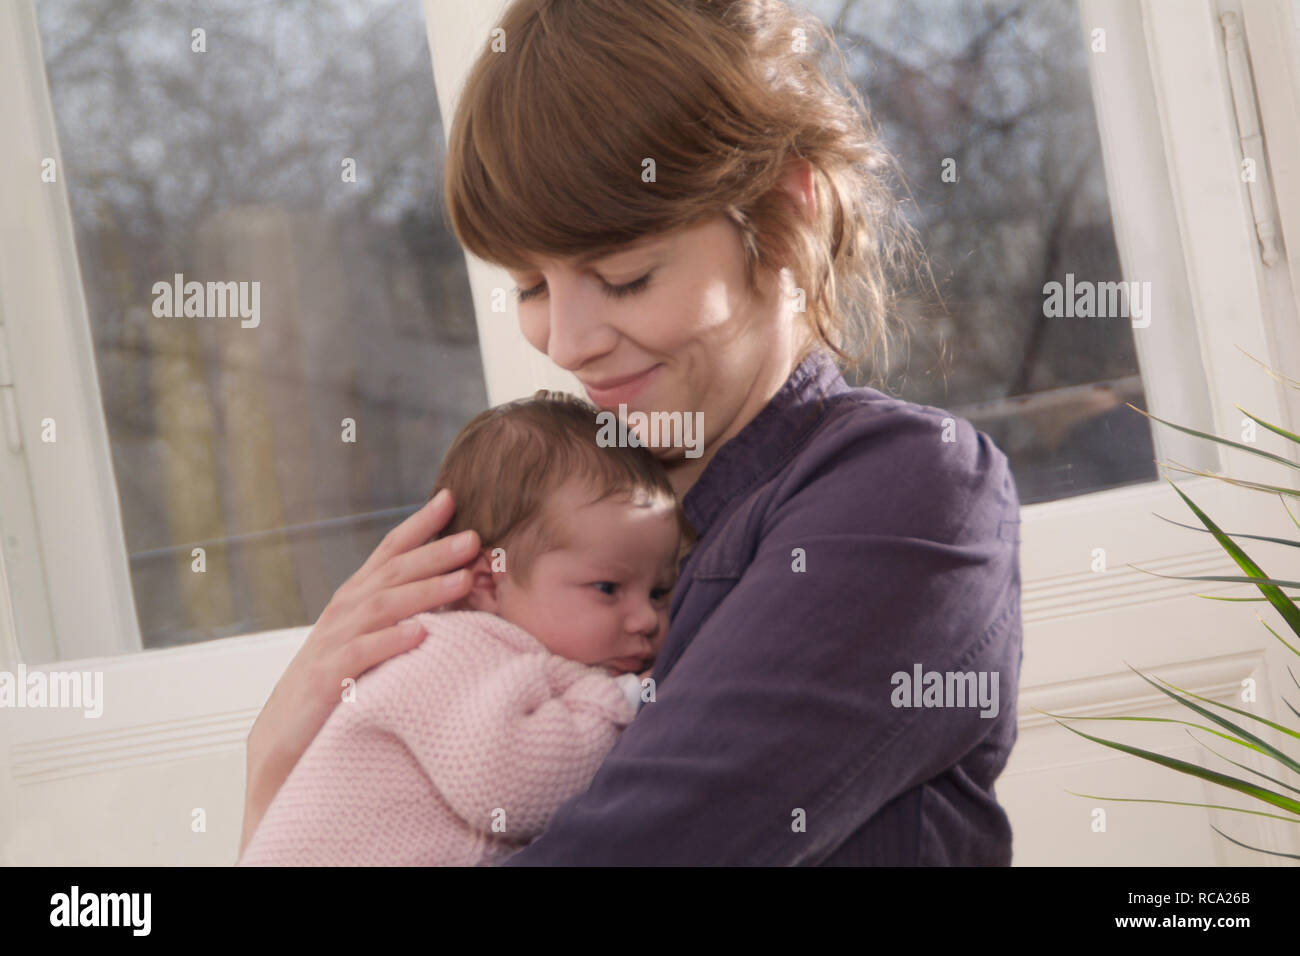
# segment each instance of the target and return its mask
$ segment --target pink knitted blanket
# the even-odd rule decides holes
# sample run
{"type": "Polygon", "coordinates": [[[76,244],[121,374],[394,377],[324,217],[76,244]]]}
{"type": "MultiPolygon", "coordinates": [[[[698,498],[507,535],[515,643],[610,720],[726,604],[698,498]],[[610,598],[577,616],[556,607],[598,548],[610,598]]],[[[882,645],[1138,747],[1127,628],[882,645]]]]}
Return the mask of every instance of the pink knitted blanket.
{"type": "Polygon", "coordinates": [[[536,839],[565,800],[585,790],[621,731],[635,717],[639,684],[634,673],[620,676],[551,653],[528,632],[497,616],[476,610],[417,614],[429,634],[417,648],[382,663],[356,680],[355,700],[339,702],[272,802],[237,865],[487,865],[536,839]]]}

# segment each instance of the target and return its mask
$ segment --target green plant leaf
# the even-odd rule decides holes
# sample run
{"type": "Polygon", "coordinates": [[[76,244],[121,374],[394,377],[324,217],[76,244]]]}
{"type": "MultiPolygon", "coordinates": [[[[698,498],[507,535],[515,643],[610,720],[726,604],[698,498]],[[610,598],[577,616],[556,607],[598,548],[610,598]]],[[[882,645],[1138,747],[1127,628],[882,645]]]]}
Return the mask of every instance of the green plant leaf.
{"type": "Polygon", "coordinates": [[[1300,498],[1300,490],[1239,479],[1200,469],[1194,469],[1176,462],[1170,464],[1178,466],[1172,469],[1186,474],[1215,479],[1236,486],[1255,490],[1272,492],[1289,497],[1300,498]]]}
{"type": "MultiPolygon", "coordinates": [[[[1284,704],[1298,717],[1300,717],[1300,710],[1291,705],[1289,701],[1284,698],[1282,698],[1284,704]]],[[[1297,687],[1297,689],[1300,689],[1300,680],[1297,679],[1288,666],[1287,671],[1293,682],[1297,687]]]]}
{"type": "Polygon", "coordinates": [[[1097,795],[1081,793],[1066,788],[1067,793],[1085,798],[1113,802],[1133,802],[1196,807],[1208,809],[1217,809],[1262,816],[1290,823],[1300,823],[1300,820],[1291,817],[1260,811],[1222,805],[1192,802],[1164,800],[1149,798],[1128,798],[1106,797],[1097,795]]]}
{"type": "MultiPolygon", "coordinates": [[[[1292,645],[1279,634],[1261,617],[1257,615],[1257,619],[1268,629],[1270,633],[1286,647],[1298,656],[1300,656],[1300,649],[1292,645]]],[[[1300,683],[1297,688],[1300,689],[1300,683]]],[[[1293,675],[1293,681],[1295,680],[1293,675]]]]}
{"type": "MultiPolygon", "coordinates": [[[[1160,682],[1182,694],[1257,721],[1294,738],[1300,739],[1300,733],[1292,729],[1263,717],[1221,702],[1210,699],[1178,687],[1167,681],[1157,678],[1160,682]]],[[[1251,740],[1272,751],[1276,749],[1271,745],[1234,724],[1181,698],[1156,684],[1150,679],[1134,669],[1136,673],[1174,699],[1178,700],[1186,706],[1203,714],[1223,726],[1230,726],[1242,739],[1251,740]]],[[[1274,755],[1276,759],[1287,763],[1293,769],[1300,773],[1300,764],[1278,750],[1274,755]]]]}
{"type": "Polygon", "coordinates": [[[1243,443],[1232,441],[1213,434],[1200,431],[1172,423],[1137,408],[1131,403],[1126,403],[1129,407],[1154,420],[1182,432],[1240,450],[1295,469],[1300,470],[1300,465],[1286,458],[1243,443]]]}
{"type": "Polygon", "coordinates": [[[1236,348],[1244,355],[1259,366],[1272,378],[1276,381],[1289,387],[1295,389],[1300,389],[1300,381],[1291,379],[1274,370],[1267,364],[1249,353],[1238,344],[1234,343],[1236,348]]]}
{"type": "Polygon", "coordinates": [[[1170,579],[1255,584],[1271,585],[1277,587],[1300,587],[1300,582],[1264,577],[1224,575],[1203,575],[1199,576],[1163,574],[1145,569],[1129,564],[1128,566],[1145,573],[1170,579]]]}
{"type": "Polygon", "coordinates": [[[1239,405],[1233,405],[1245,415],[1267,429],[1297,444],[1300,444],[1300,437],[1291,432],[1277,426],[1257,417],[1244,409],[1239,405]]]}
{"type": "Polygon", "coordinates": [[[1300,816],[1300,801],[1290,798],[1236,777],[1210,770],[1188,762],[1143,749],[1093,736],[1077,729],[1061,724],[1074,733],[1113,749],[1133,755],[1192,776],[1227,787],[1300,816]]]}
{"type": "Polygon", "coordinates": [[[1291,513],[1286,501],[1285,496],[1279,495],[1279,499],[1283,506],[1284,510],[1285,510],[1295,526],[1300,530],[1300,519],[1298,519],[1291,513]]]}
{"type": "Polygon", "coordinates": [[[1196,738],[1189,730],[1184,730],[1196,743],[1222,759],[1246,771],[1257,775],[1299,795],[1300,789],[1279,779],[1227,757],[1205,743],[1196,738]]]}
{"type": "MultiPolygon", "coordinates": [[[[1293,632],[1300,636],[1300,610],[1295,597],[1281,588],[1300,588],[1300,581],[1270,578],[1234,539],[1257,540],[1300,549],[1300,540],[1264,535],[1225,532],[1166,475],[1174,490],[1245,575],[1171,575],[1135,568],[1149,574],[1170,579],[1255,585],[1262,597],[1238,598],[1215,595],[1197,595],[1212,600],[1266,600],[1278,611],[1293,632]]],[[[1249,813],[1295,823],[1300,822],[1300,800],[1243,779],[1145,749],[1088,734],[1063,722],[1056,714],[1048,714],[1067,730],[1107,747],[1232,790],[1289,812],[1292,817],[1228,806],[1152,799],[1089,797],[1093,799],[1189,806],[1249,813]]],[[[1190,721],[1166,718],[1116,717],[1075,717],[1067,720],[1118,720],[1177,723],[1206,732],[1270,757],[1299,774],[1300,762],[1247,729],[1195,702],[1255,720],[1298,740],[1300,734],[1281,724],[1233,706],[1186,691],[1163,679],[1154,680],[1127,664],[1151,686],[1193,712],[1226,729],[1228,733],[1190,721]]],[[[1134,410],[1170,428],[1298,470],[1300,463],[1254,446],[1170,422],[1127,403],[1134,410]]],[[[1178,465],[1178,469],[1188,474],[1211,477],[1241,488],[1276,493],[1292,523],[1300,529],[1300,522],[1290,510],[1286,498],[1300,498],[1300,490],[1239,479],[1178,465]]],[[[1233,766],[1297,795],[1300,788],[1224,755],[1185,730],[1194,741],[1233,766]]],[[[1300,445],[1300,436],[1235,406],[1247,418],[1294,445],[1300,445]]],[[[1299,860],[1299,855],[1266,850],[1243,843],[1212,827],[1221,836],[1244,849],[1299,860]]],[[[1260,618],[1272,634],[1295,654],[1300,652],[1260,618]]],[[[1194,531],[1203,529],[1156,515],[1163,520],[1194,531]]],[[[1300,718],[1300,711],[1283,698],[1290,711],[1300,718]]],[[[1292,681],[1300,690],[1300,682],[1288,667],[1292,681]]],[[[1289,386],[1300,387],[1300,382],[1286,381],[1289,386]]],[[[1278,375],[1264,366],[1275,379],[1278,375]]]]}
{"type": "MultiPolygon", "coordinates": [[[[1224,534],[1212,520],[1185,494],[1170,480],[1171,486],[1204,525],[1211,530],[1218,542],[1250,577],[1262,579],[1267,577],[1257,564],[1234,542],[1224,534]]],[[[1300,634],[1300,609],[1278,588],[1270,584],[1256,583],[1261,592],[1280,613],[1295,633],[1300,634]]]]}
{"type": "MultiPolygon", "coordinates": [[[[1300,540],[1260,535],[1248,534],[1240,532],[1223,532],[1235,540],[1244,538],[1276,543],[1291,547],[1300,548],[1300,540]]],[[[1155,516],[1169,523],[1200,533],[1212,533],[1208,529],[1173,520],[1152,512],[1155,516]]]]}
{"type": "Polygon", "coordinates": [[[1261,754],[1269,756],[1264,750],[1253,744],[1216,729],[1189,721],[1172,718],[1127,716],[1072,716],[1042,711],[1037,708],[1031,708],[1036,711],[1058,720],[1071,720],[1153,722],[1173,723],[1196,728],[1215,735],[1261,754]]]}
{"type": "Polygon", "coordinates": [[[1300,860],[1300,855],[1265,849],[1246,844],[1231,837],[1211,824],[1211,828],[1222,837],[1239,846],[1258,852],[1276,856],[1300,860]]]}

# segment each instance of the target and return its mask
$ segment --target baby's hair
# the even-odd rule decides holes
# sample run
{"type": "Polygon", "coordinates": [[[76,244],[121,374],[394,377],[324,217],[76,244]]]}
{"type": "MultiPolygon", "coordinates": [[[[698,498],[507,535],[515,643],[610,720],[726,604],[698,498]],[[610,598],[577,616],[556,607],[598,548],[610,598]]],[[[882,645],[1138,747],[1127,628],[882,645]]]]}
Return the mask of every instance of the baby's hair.
{"type": "Polygon", "coordinates": [[[614,496],[625,496],[641,504],[673,503],[683,544],[695,537],[679,505],[663,465],[645,447],[603,447],[597,444],[599,408],[573,395],[542,389],[531,398],[505,403],[478,414],[460,431],[445,454],[430,497],[447,487],[453,495],[455,511],[443,537],[468,529],[477,531],[484,551],[508,545],[507,570],[512,578],[526,587],[532,562],[544,552],[566,546],[565,516],[551,514],[545,506],[549,496],[569,480],[580,480],[591,490],[590,504],[614,496]]]}

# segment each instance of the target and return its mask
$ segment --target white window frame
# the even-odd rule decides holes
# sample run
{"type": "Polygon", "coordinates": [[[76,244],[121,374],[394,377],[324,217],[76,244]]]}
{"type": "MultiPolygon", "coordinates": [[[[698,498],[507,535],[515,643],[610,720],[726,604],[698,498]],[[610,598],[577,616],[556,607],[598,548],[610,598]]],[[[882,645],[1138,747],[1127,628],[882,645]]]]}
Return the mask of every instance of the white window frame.
{"type": "Polygon", "coordinates": [[[1,621],[0,652],[13,659],[41,662],[117,654],[141,648],[119,506],[76,252],[63,165],[44,68],[35,10],[30,0],[0,4],[0,124],[7,142],[0,154],[0,342],[12,378],[5,427],[16,432],[6,444],[2,502],[7,582],[13,615],[1,621]],[[41,181],[42,162],[49,157],[56,161],[57,183],[41,181]],[[53,419],[55,442],[41,441],[46,419],[53,419]],[[15,629],[23,624],[21,654],[15,629]]]}
{"type": "MultiPolygon", "coordinates": [[[[1296,418],[1282,388],[1238,351],[1238,346],[1273,367],[1300,377],[1300,353],[1283,354],[1273,329],[1297,322],[1296,302],[1268,296],[1270,278],[1260,259],[1243,182],[1216,11],[1211,2],[1080,0],[1084,38],[1098,27],[1106,30],[1107,53],[1094,55],[1091,71],[1119,251],[1127,279],[1145,279],[1176,294],[1158,305],[1150,328],[1135,330],[1139,361],[1152,415],[1239,440],[1242,417],[1236,404],[1269,421],[1293,428],[1296,418]],[[1132,175],[1157,146],[1166,163],[1175,224],[1159,206],[1162,183],[1132,175]],[[1149,74],[1153,103],[1133,103],[1144,70],[1149,74]],[[1190,364],[1185,345],[1195,336],[1198,369],[1190,364]],[[1187,300],[1178,295],[1178,270],[1184,269],[1187,300]],[[1208,411],[1194,393],[1198,378],[1204,386],[1208,411]]],[[[1192,581],[1173,584],[1131,571],[1126,581],[1089,573],[1087,558],[1093,547],[1122,542],[1126,560],[1171,574],[1221,573],[1207,568],[1224,562],[1222,551],[1208,537],[1157,522],[1152,512],[1195,522],[1162,480],[1022,508],[1025,624],[1064,613],[1086,614],[1119,600],[1132,605],[1202,591],[1192,581]]],[[[1238,531],[1249,524],[1277,528],[1277,501],[1207,477],[1182,480],[1179,487],[1204,509],[1238,531]]],[[[1294,478],[1244,452],[1217,446],[1218,472],[1297,488],[1294,478]]],[[[1210,444],[1155,425],[1157,457],[1197,465],[1193,452],[1210,444]]],[[[1296,458],[1293,449],[1261,437],[1259,447],[1296,458]]],[[[1294,190],[1293,170],[1283,181],[1294,190]]]]}
{"type": "MultiPolygon", "coordinates": [[[[1173,291],[1181,269],[1188,299],[1169,303],[1138,336],[1138,351],[1153,413],[1232,436],[1241,421],[1234,402],[1272,421],[1295,424],[1281,389],[1239,355],[1236,344],[1274,365],[1298,372],[1297,355],[1283,356],[1270,326],[1296,321],[1296,305],[1273,298],[1242,209],[1244,186],[1223,172],[1236,167],[1230,98],[1222,66],[1216,9],[1210,2],[1080,0],[1084,33],[1101,24],[1109,31],[1105,67],[1092,70],[1120,253],[1129,278],[1156,279],[1173,291]],[[1169,176],[1167,210],[1146,183],[1117,174],[1156,133],[1169,176]],[[1145,107],[1124,106],[1145,69],[1151,79],[1151,102],[1145,107]],[[1175,324],[1193,315],[1197,350],[1190,357],[1175,324]],[[1170,255],[1174,227],[1182,256],[1170,255]]],[[[13,147],[0,155],[5,230],[0,235],[0,293],[38,530],[35,548],[56,634],[44,642],[24,634],[24,650],[31,659],[101,657],[140,649],[123,538],[65,186],[41,184],[37,172],[44,155],[60,160],[31,1],[0,5],[0,119],[13,147]],[[58,454],[40,443],[40,420],[48,416],[59,422],[58,454]],[[41,314],[43,322],[14,320],[41,314]]],[[[1041,609],[1083,608],[1114,595],[1114,579],[1091,587],[1079,559],[1097,540],[1125,540],[1132,556],[1187,566],[1217,554],[1189,531],[1152,526],[1151,511],[1169,510],[1170,492],[1163,480],[1024,507],[1023,553],[1026,623],[1041,609]]],[[[512,286],[504,271],[467,256],[489,398],[493,405],[545,387],[579,391],[577,380],[526,344],[513,313],[491,313],[493,290],[512,286]]],[[[442,116],[450,119],[466,71],[505,3],[464,4],[455,0],[423,0],[442,116]]],[[[1182,485],[1202,506],[1242,515],[1252,496],[1210,479],[1192,479],[1182,485]]],[[[1274,170],[1283,223],[1297,229],[1295,170],[1274,170]]],[[[1246,24],[1253,38],[1279,17],[1290,21],[1288,8],[1245,0],[1246,24]]],[[[1156,427],[1159,454],[1193,464],[1200,445],[1156,427]]],[[[1224,450],[1223,467],[1232,474],[1277,481],[1279,476],[1249,456],[1224,450]]],[[[1134,578],[1134,600],[1170,594],[1170,584],[1134,578]]],[[[5,654],[19,658],[13,620],[0,619],[5,654]]],[[[30,602],[13,583],[32,569],[6,567],[15,607],[30,602]]],[[[1274,116],[1285,109],[1275,94],[1269,101],[1274,116]]]]}

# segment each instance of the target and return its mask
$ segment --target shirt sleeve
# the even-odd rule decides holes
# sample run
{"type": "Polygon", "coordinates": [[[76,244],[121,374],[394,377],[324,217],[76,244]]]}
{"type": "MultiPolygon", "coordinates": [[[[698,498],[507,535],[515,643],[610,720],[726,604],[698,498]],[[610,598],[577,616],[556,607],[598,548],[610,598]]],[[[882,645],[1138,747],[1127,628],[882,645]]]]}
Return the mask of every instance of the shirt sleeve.
{"type": "Polygon", "coordinates": [[[937,416],[864,441],[848,430],[834,446],[781,479],[792,486],[763,517],[753,558],[731,581],[723,567],[688,586],[730,588],[605,760],[586,792],[564,804],[542,837],[505,861],[505,865],[788,865],[819,863],[894,797],[944,772],[981,743],[1001,720],[1013,719],[1020,658],[1018,539],[1006,526],[1018,520],[1018,500],[1005,457],[984,435],[959,418],[956,443],[943,442],[937,416]],[[921,672],[984,672],[988,686],[1002,689],[999,712],[981,717],[981,707],[902,707],[897,674],[912,675],[921,672]]]}

